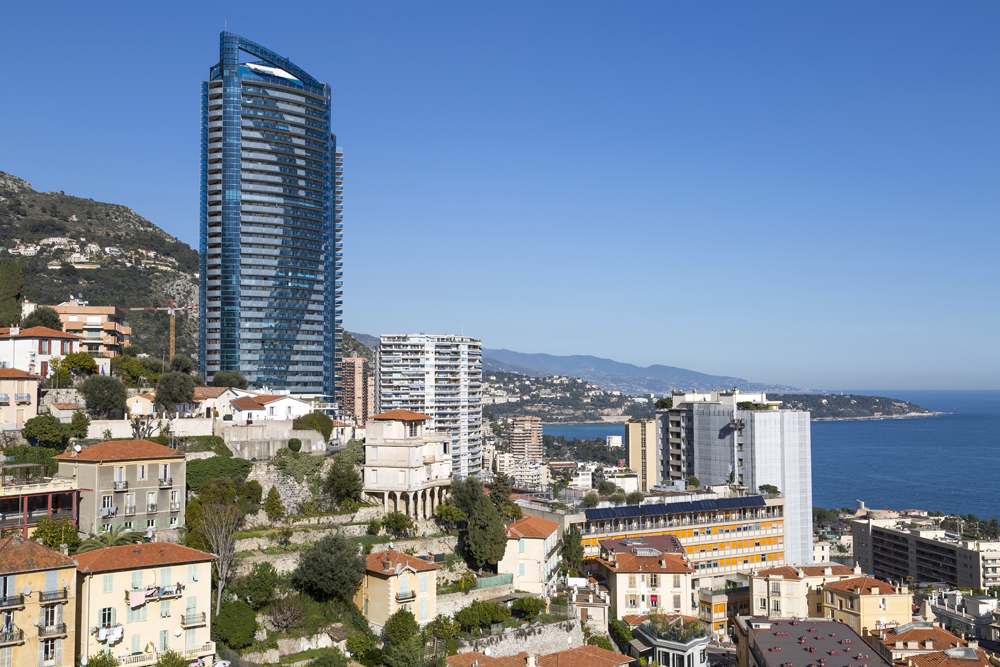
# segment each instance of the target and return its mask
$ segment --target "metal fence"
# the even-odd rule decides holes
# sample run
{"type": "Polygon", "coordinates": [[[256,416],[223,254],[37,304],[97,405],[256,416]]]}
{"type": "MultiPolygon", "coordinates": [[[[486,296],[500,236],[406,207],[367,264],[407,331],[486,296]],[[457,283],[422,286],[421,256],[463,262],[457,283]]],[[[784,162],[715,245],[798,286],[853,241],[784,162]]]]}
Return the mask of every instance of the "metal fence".
{"type": "Polygon", "coordinates": [[[500,574],[490,577],[479,577],[476,581],[476,588],[480,589],[504,585],[512,584],[513,578],[513,573],[506,573],[504,574],[500,574]]]}

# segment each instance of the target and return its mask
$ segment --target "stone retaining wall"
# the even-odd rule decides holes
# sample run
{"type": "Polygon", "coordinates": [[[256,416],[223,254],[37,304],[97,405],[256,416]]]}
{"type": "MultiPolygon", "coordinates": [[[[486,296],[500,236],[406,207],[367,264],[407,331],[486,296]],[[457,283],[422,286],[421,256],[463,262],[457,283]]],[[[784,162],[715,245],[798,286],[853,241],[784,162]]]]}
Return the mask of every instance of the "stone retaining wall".
{"type": "Polygon", "coordinates": [[[584,639],[579,621],[570,621],[532,627],[525,629],[510,629],[499,635],[473,640],[460,640],[458,646],[458,654],[474,651],[483,652],[489,648],[491,657],[513,656],[522,651],[537,655],[547,655],[555,652],[584,646],[584,639]]]}
{"type": "Polygon", "coordinates": [[[486,600],[514,593],[513,583],[504,585],[462,592],[438,595],[436,599],[436,612],[450,617],[476,600],[486,600]]]}

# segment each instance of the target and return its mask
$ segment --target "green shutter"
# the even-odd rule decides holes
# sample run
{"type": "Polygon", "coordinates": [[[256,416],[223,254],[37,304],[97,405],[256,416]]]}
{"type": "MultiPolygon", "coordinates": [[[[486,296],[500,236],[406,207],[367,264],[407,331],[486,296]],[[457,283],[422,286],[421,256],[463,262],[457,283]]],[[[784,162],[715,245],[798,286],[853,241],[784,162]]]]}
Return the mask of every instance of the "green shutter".
{"type": "Polygon", "coordinates": [[[103,593],[113,593],[113,574],[107,574],[103,576],[103,593]]]}
{"type": "Polygon", "coordinates": [[[133,634],[131,637],[131,652],[134,654],[141,652],[141,639],[139,634],[133,634]]]}
{"type": "Polygon", "coordinates": [[[142,571],[137,571],[132,573],[132,590],[141,590],[143,583],[143,575],[142,571]]]}

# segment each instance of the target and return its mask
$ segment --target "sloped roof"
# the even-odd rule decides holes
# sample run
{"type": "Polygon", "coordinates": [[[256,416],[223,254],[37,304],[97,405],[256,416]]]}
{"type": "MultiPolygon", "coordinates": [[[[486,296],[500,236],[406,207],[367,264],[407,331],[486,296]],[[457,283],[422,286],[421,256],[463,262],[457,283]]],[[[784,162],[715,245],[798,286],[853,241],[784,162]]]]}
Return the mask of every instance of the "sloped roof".
{"type": "Polygon", "coordinates": [[[526,516],[509,525],[506,531],[507,537],[511,539],[530,538],[546,538],[554,532],[558,530],[559,524],[553,521],[543,519],[533,516],[526,516]]]}
{"type": "Polygon", "coordinates": [[[247,396],[231,399],[230,403],[241,410],[250,410],[261,409],[264,407],[256,401],[254,397],[247,396]]]}
{"type": "Polygon", "coordinates": [[[449,667],[526,667],[528,654],[524,650],[513,656],[493,657],[479,652],[473,651],[449,656],[445,659],[449,667]]]}
{"type": "Polygon", "coordinates": [[[936,627],[929,623],[920,625],[908,623],[903,625],[887,628],[883,631],[884,635],[876,635],[886,646],[892,649],[897,641],[906,642],[915,641],[919,643],[921,650],[927,640],[933,641],[932,648],[939,650],[968,646],[966,642],[944,628],[936,627]]]}
{"type": "Polygon", "coordinates": [[[79,573],[86,574],[119,570],[125,570],[209,561],[217,558],[211,554],[168,542],[151,542],[100,549],[75,556],[79,573]]]}
{"type": "Polygon", "coordinates": [[[390,550],[369,554],[366,559],[367,571],[382,574],[398,574],[404,567],[408,567],[418,572],[440,569],[440,565],[430,562],[390,549],[390,550]]]}
{"type": "Polygon", "coordinates": [[[69,452],[52,457],[59,460],[73,460],[89,462],[147,459],[178,458],[183,458],[184,454],[168,447],[145,440],[119,440],[102,442],[85,448],[79,453],[69,452]]]}
{"type": "Polygon", "coordinates": [[[879,588],[879,595],[889,595],[896,594],[897,590],[891,583],[869,576],[839,580],[839,581],[826,583],[824,587],[846,592],[853,593],[856,587],[860,588],[861,595],[872,595],[872,588],[875,587],[879,588]]]}
{"type": "Polygon", "coordinates": [[[67,333],[46,327],[38,326],[25,329],[20,329],[19,333],[11,336],[10,331],[11,327],[0,328],[0,338],[42,338],[49,339],[54,338],[78,340],[81,336],[67,333]]]}
{"type": "Polygon", "coordinates": [[[854,569],[843,565],[831,564],[830,565],[808,566],[784,566],[757,571],[758,576],[780,576],[785,579],[794,580],[798,580],[803,578],[803,576],[815,577],[820,576],[839,576],[854,574],[854,569]],[[829,569],[832,574],[828,575],[824,572],[829,569]]]}
{"type": "Polygon", "coordinates": [[[75,410],[79,409],[75,404],[66,402],[57,402],[50,405],[55,408],[61,410],[75,410]]]}
{"type": "Polygon", "coordinates": [[[671,574],[692,573],[696,570],[685,561],[682,555],[665,553],[660,556],[637,556],[631,553],[617,554],[613,562],[617,564],[616,568],[611,561],[598,559],[599,563],[614,573],[666,573],[671,574]]]}
{"type": "Polygon", "coordinates": [[[201,399],[202,400],[209,398],[214,398],[219,396],[226,391],[227,387],[212,387],[206,386],[204,387],[195,387],[194,392],[194,399],[197,400],[201,399]]]}
{"type": "Polygon", "coordinates": [[[71,567],[75,567],[75,561],[59,552],[31,540],[16,535],[5,538],[0,543],[0,575],[71,567]]]}
{"type": "Polygon", "coordinates": [[[28,378],[39,379],[39,376],[31,374],[20,369],[12,368],[0,368],[0,378],[17,378],[26,379],[28,378]]]}
{"type": "Polygon", "coordinates": [[[631,657],[610,651],[597,646],[585,645],[577,648],[562,651],[538,657],[537,662],[538,667],[616,667],[633,662],[631,657]]]}
{"type": "Polygon", "coordinates": [[[985,651],[981,649],[963,648],[958,648],[918,655],[907,656],[907,660],[915,667],[973,667],[978,664],[987,667],[992,665],[985,651]]]}
{"type": "Polygon", "coordinates": [[[373,420],[388,421],[427,421],[432,419],[432,417],[404,409],[394,409],[369,417],[373,420]]]}

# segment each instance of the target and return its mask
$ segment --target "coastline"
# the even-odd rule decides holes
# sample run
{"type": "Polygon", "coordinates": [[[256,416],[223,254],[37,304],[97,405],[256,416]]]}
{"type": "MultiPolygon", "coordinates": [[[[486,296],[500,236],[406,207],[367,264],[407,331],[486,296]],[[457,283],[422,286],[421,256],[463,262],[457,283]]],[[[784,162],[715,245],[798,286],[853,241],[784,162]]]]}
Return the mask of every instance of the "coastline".
{"type": "Polygon", "coordinates": [[[912,413],[913,412],[899,415],[887,415],[860,417],[839,417],[811,418],[811,421],[821,422],[836,421],[863,421],[880,420],[903,419],[939,416],[948,413],[940,412],[912,413]]]}

